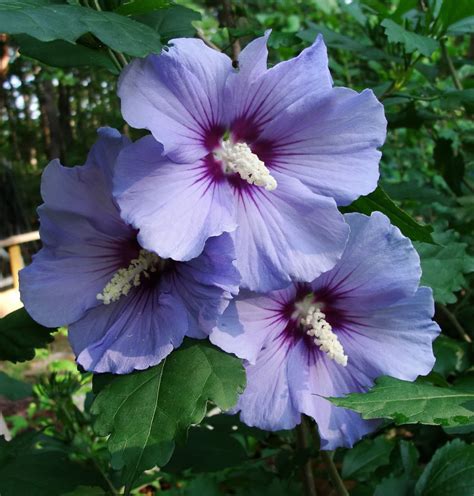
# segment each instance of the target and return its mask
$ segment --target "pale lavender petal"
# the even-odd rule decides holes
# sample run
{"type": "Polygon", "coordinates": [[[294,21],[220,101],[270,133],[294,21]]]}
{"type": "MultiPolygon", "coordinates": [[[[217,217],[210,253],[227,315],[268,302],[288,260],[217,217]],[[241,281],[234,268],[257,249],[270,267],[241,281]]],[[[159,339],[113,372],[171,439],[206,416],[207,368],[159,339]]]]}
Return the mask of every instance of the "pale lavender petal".
{"type": "Polygon", "coordinates": [[[31,316],[43,325],[54,327],[67,324],[80,318],[86,310],[99,304],[96,297],[125,260],[129,261],[137,252],[134,230],[120,219],[119,212],[111,197],[110,182],[111,164],[120,148],[128,142],[113,130],[102,130],[99,134],[99,139],[90,152],[86,166],[70,168],[61,166],[58,161],[51,162],[44,171],[42,179],[42,194],[45,203],[38,210],[41,224],[40,231],[43,248],[34,258],[34,262],[20,272],[20,287],[22,300],[31,316]]]}
{"type": "MultiPolygon", "coordinates": [[[[327,52],[322,37],[318,37],[314,44],[301,52],[299,56],[288,61],[282,62],[265,72],[258,78],[254,77],[255,73],[244,70],[242,74],[234,73],[229,76],[226,87],[226,93],[229,104],[230,119],[232,131],[236,138],[246,140],[253,138],[267,126],[270,122],[279,120],[283,111],[291,105],[307,96],[308,92],[325,93],[331,89],[332,81],[328,68],[327,52]]],[[[258,72],[261,72],[262,57],[260,59],[258,72]]],[[[260,39],[255,41],[261,43],[260,39]]]]}
{"type": "Polygon", "coordinates": [[[274,176],[278,183],[277,189],[268,192],[262,188],[254,188],[246,195],[235,189],[239,226],[235,236],[237,264],[242,277],[241,285],[254,291],[264,292],[285,287],[293,280],[300,281],[311,281],[322,273],[332,268],[340,257],[345,246],[349,230],[332,199],[316,195],[295,179],[275,173],[274,176]]]}
{"type": "Polygon", "coordinates": [[[288,321],[280,316],[281,309],[295,294],[294,285],[287,289],[275,292],[267,296],[261,296],[245,291],[240,293],[238,299],[232,301],[224,313],[218,320],[217,325],[210,335],[210,341],[225,351],[232,353],[254,364],[266,340],[271,336],[278,336],[283,332],[288,321]]]}
{"type": "Polygon", "coordinates": [[[339,205],[349,204],[360,196],[368,194],[376,188],[379,175],[379,164],[381,153],[378,149],[384,142],[386,134],[386,122],[383,106],[376,98],[371,90],[365,90],[360,94],[348,88],[334,88],[329,92],[307,96],[297,101],[284,109],[278,118],[266,125],[258,139],[264,144],[256,145],[263,151],[265,163],[270,167],[300,180],[315,193],[334,198],[339,205]]]}
{"type": "Polygon", "coordinates": [[[169,42],[173,45],[163,50],[160,56],[151,55],[145,59],[137,59],[127,66],[120,78],[118,92],[121,99],[123,116],[132,127],[149,129],[157,140],[163,144],[165,154],[176,162],[191,163],[203,157],[207,154],[216,132],[224,123],[224,89],[226,78],[232,70],[231,60],[226,55],[207,47],[200,39],[176,39],[169,42]]]}
{"type": "Polygon", "coordinates": [[[98,373],[109,372],[119,374],[125,374],[137,370],[142,370],[157,364],[182,342],[188,327],[187,313],[180,300],[168,293],[161,292],[159,286],[153,290],[134,289],[126,296],[113,303],[90,310],[85,317],[76,322],[69,327],[69,338],[79,364],[87,370],[98,373]]]}
{"type": "Polygon", "coordinates": [[[119,156],[116,169],[114,193],[125,221],[135,226],[140,230],[138,240],[143,247],[158,254],[163,258],[172,258],[176,260],[189,260],[201,254],[207,239],[236,229],[234,201],[230,187],[226,181],[215,181],[204,162],[193,164],[176,164],[161,156],[162,148],[152,136],[147,136],[127,148],[119,156]]]}
{"type": "Polygon", "coordinates": [[[288,356],[288,347],[278,339],[268,343],[259,355],[255,365],[246,364],[247,386],[244,392],[240,397],[236,408],[241,410],[240,417],[243,422],[248,425],[271,431],[289,429],[295,427],[301,420],[300,412],[292,404],[287,376],[288,356]]]}
{"type": "Polygon", "coordinates": [[[321,448],[328,450],[332,450],[338,447],[350,447],[363,436],[377,428],[378,422],[363,420],[359,414],[333,405],[324,397],[341,396],[350,392],[360,392],[365,391],[374,383],[361,371],[354,367],[350,360],[347,367],[343,367],[327,357],[328,356],[315,347],[314,351],[307,349],[307,345],[302,339],[292,350],[288,357],[288,378],[292,400],[297,410],[315,419],[317,423],[321,439],[321,448]]]}
{"type": "Polygon", "coordinates": [[[370,217],[359,214],[346,214],[345,218],[351,228],[351,234],[345,252],[335,268],[324,274],[314,282],[313,287],[317,291],[323,289],[329,292],[334,303],[339,308],[351,309],[360,308],[366,310],[385,307],[394,303],[401,299],[414,295],[418,287],[421,275],[421,271],[419,257],[410,240],[402,235],[398,228],[391,225],[389,219],[379,212],[374,212],[370,217]]]}
{"type": "Polygon", "coordinates": [[[432,343],[440,332],[440,328],[432,319],[434,312],[434,305],[431,288],[421,287],[414,295],[386,308],[382,308],[374,312],[364,312],[362,308],[355,307],[352,311],[350,317],[340,333],[340,338],[350,362],[362,372],[373,378],[386,375],[404,380],[413,381],[420,375],[426,375],[432,370],[435,360],[432,347],[432,343]]]}

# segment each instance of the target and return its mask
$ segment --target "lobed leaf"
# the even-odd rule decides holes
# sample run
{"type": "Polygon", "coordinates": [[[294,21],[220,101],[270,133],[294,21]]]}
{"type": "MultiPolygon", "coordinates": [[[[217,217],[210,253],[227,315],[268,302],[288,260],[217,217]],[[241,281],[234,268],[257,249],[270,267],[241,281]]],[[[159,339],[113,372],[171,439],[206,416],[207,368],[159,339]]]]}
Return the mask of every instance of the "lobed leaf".
{"type": "Polygon", "coordinates": [[[439,43],[434,39],[411,32],[405,29],[400,25],[389,19],[384,19],[381,24],[385,29],[385,33],[390,43],[401,43],[404,47],[407,53],[411,53],[415,51],[419,51],[422,54],[428,57],[436,50],[439,48],[439,43]]]}
{"type": "Polygon", "coordinates": [[[211,401],[223,409],[229,409],[236,403],[238,394],[245,386],[245,374],[240,360],[216,349],[208,343],[188,340],[186,344],[176,350],[158,365],[147,370],[115,378],[102,388],[95,400],[91,410],[96,416],[94,427],[98,434],[104,436],[110,435],[108,446],[112,456],[112,465],[118,469],[123,468],[128,485],[132,484],[138,474],[156,465],[165,465],[169,460],[174,448],[175,439],[184,437],[190,425],[201,422],[205,415],[207,402],[211,401]]]}
{"type": "Polygon", "coordinates": [[[389,377],[378,378],[374,387],[368,393],[354,393],[341,398],[328,398],[332,403],[338,406],[353,410],[361,414],[364,419],[390,418],[397,424],[408,424],[419,423],[433,425],[453,426],[466,424],[474,421],[474,391],[455,388],[439,387],[424,383],[412,383],[389,377]]]}

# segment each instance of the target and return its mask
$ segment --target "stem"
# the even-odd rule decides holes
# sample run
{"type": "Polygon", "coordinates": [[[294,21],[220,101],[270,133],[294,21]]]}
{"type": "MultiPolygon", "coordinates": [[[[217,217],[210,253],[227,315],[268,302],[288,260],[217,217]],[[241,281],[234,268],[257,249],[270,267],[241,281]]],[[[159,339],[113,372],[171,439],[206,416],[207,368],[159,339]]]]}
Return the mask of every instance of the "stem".
{"type": "MultiPolygon", "coordinates": [[[[315,481],[312,466],[312,462],[311,458],[308,458],[303,467],[303,477],[305,492],[306,496],[317,496],[315,481]]],[[[301,424],[296,427],[296,436],[297,446],[298,450],[303,451],[308,448],[307,437],[306,420],[303,416],[301,424]]]]}
{"type": "Polygon", "coordinates": [[[441,304],[436,304],[437,307],[450,322],[464,340],[468,343],[472,344],[472,339],[466,331],[459,322],[455,315],[445,306],[441,304]]]}
{"type": "Polygon", "coordinates": [[[221,49],[215,44],[205,36],[204,32],[200,29],[197,29],[197,37],[203,41],[207,46],[219,52],[221,52],[221,49]]]}
{"type": "Polygon", "coordinates": [[[446,47],[444,40],[440,40],[442,55],[446,62],[454,84],[457,90],[462,90],[464,89],[460,79],[457,73],[451,58],[446,47]]]}
{"type": "Polygon", "coordinates": [[[349,492],[348,492],[333,460],[334,455],[334,451],[321,451],[321,456],[328,469],[330,477],[336,491],[339,496],[349,496],[349,492]]]}

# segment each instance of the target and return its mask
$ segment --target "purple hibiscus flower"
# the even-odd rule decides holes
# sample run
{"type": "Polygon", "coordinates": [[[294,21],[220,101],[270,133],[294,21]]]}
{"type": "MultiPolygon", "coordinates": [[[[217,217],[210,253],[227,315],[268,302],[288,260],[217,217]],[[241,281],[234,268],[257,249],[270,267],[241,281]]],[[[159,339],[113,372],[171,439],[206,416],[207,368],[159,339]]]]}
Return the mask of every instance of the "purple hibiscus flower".
{"type": "Polygon", "coordinates": [[[286,287],[292,280],[309,281],[332,268],[342,254],[348,232],[334,202],[346,204],[376,188],[381,146],[385,138],[386,122],[382,106],[369,89],[359,93],[346,88],[334,88],[329,71],[326,49],[321,37],[297,57],[267,70],[267,35],[249,44],[239,56],[239,70],[233,69],[230,57],[209,48],[199,39],[176,39],[158,56],[152,55],[143,60],[136,60],[125,69],[119,84],[123,116],[131,126],[150,129],[152,136],[143,138],[119,156],[114,193],[127,222],[140,229],[139,240],[143,247],[183,260],[198,255],[208,237],[234,231],[238,267],[242,276],[242,285],[253,290],[266,291],[286,287]]]}
{"type": "Polygon", "coordinates": [[[56,159],[46,167],[42,180],[42,194],[44,203],[39,209],[43,247],[30,265],[20,272],[21,296],[27,310],[36,321],[51,327],[69,325],[69,337],[78,361],[85,369],[97,372],[128,373],[135,369],[144,369],[158,363],[183,341],[184,335],[203,339],[238,288],[239,275],[232,263],[234,256],[233,244],[229,234],[207,240],[203,253],[189,262],[177,262],[142,248],[137,241],[137,231],[121,219],[118,207],[112,197],[112,176],[115,159],[120,150],[129,145],[129,141],[114,129],[99,129],[99,139],[90,152],[85,165],[72,168],[63,167],[56,159]]]}
{"type": "Polygon", "coordinates": [[[428,287],[418,287],[421,273],[419,258],[410,241],[379,212],[368,217],[360,214],[347,214],[346,219],[352,231],[343,257],[334,268],[309,284],[294,284],[287,288],[262,296],[249,293],[240,295],[225,311],[211,335],[211,341],[227,351],[246,359],[247,386],[237,406],[245,423],[268,430],[290,429],[299,423],[302,413],[314,418],[318,424],[323,450],[350,445],[375,428],[376,422],[365,421],[356,413],[334,406],[324,398],[368,390],[377,376],[386,375],[410,381],[429,372],[434,364],[432,341],[441,331],[432,318],[434,311],[432,292],[428,287]]]}

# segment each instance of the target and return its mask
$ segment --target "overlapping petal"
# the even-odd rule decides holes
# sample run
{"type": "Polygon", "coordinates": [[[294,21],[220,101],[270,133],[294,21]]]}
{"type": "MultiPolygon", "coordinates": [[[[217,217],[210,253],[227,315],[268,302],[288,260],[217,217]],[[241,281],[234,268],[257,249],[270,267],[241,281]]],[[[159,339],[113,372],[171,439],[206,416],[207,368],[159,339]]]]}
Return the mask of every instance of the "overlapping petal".
{"type": "Polygon", "coordinates": [[[111,372],[117,374],[129,373],[135,370],[141,370],[157,364],[182,342],[188,328],[187,310],[179,299],[168,293],[162,292],[159,286],[151,290],[135,287],[128,296],[113,303],[92,309],[83,318],[69,326],[69,338],[78,361],[86,370],[92,370],[97,373],[111,372]]]}
{"type": "Polygon", "coordinates": [[[342,258],[335,267],[313,283],[313,289],[317,291],[325,289],[330,293],[336,307],[348,309],[363,309],[367,311],[372,309],[383,308],[409,296],[413,296],[418,287],[421,275],[421,270],[419,257],[410,240],[401,234],[399,229],[391,225],[389,219],[384,215],[375,211],[370,217],[358,214],[346,214],[345,218],[351,229],[351,235],[342,258]]]}
{"type": "Polygon", "coordinates": [[[237,262],[242,278],[242,285],[252,290],[264,292],[285,287],[293,280],[300,281],[309,281],[333,267],[343,252],[348,234],[348,228],[332,199],[316,195],[295,179],[279,174],[273,175],[279,184],[276,190],[270,192],[260,188],[249,193],[236,190],[238,230],[235,235],[237,262]]]}
{"type": "Polygon", "coordinates": [[[34,258],[34,263],[20,271],[21,298],[33,318],[42,324],[51,327],[65,325],[80,318],[86,310],[99,304],[96,297],[124,261],[116,249],[120,245],[127,247],[131,258],[136,254],[136,247],[131,241],[135,236],[133,228],[124,224],[111,197],[110,185],[99,167],[92,165],[98,158],[107,168],[117,153],[128,142],[113,130],[104,130],[99,133],[98,143],[91,150],[86,167],[63,168],[58,161],[51,162],[45,170],[42,180],[42,194],[45,203],[39,208],[41,237],[44,247],[34,258]],[[103,154],[104,146],[109,149],[108,155],[103,154]]]}
{"type": "Polygon", "coordinates": [[[176,264],[176,268],[170,275],[169,280],[170,290],[182,303],[187,310],[188,316],[188,326],[186,335],[190,337],[201,338],[207,337],[210,331],[215,327],[217,319],[227,307],[233,296],[237,294],[239,290],[240,275],[234,264],[235,258],[235,252],[232,239],[229,234],[225,233],[217,238],[210,238],[206,243],[204,251],[199,257],[181,264],[176,264]]]}
{"type": "Polygon", "coordinates": [[[237,139],[253,141],[272,123],[280,120],[285,109],[304,99],[309,93],[324,94],[332,88],[332,81],[328,68],[327,51],[321,36],[313,45],[302,51],[298,57],[281,63],[266,71],[262,71],[263,62],[266,61],[266,53],[261,47],[266,37],[253,41],[254,45],[250,47],[255,54],[252,58],[258,63],[257,68],[252,71],[245,70],[245,64],[250,52],[243,52],[243,71],[231,73],[228,78],[226,85],[226,97],[229,102],[227,112],[232,132],[237,139]],[[261,48],[257,56],[256,52],[257,46],[261,48]]]}
{"type": "Polygon", "coordinates": [[[230,187],[227,182],[215,181],[204,162],[193,164],[176,164],[161,156],[162,148],[150,135],[138,141],[123,151],[117,161],[114,192],[121,209],[124,220],[140,229],[139,238],[140,244],[145,248],[157,252],[164,258],[172,258],[176,260],[190,260],[201,253],[207,239],[235,229],[237,225],[235,218],[235,209],[230,187]]]}

